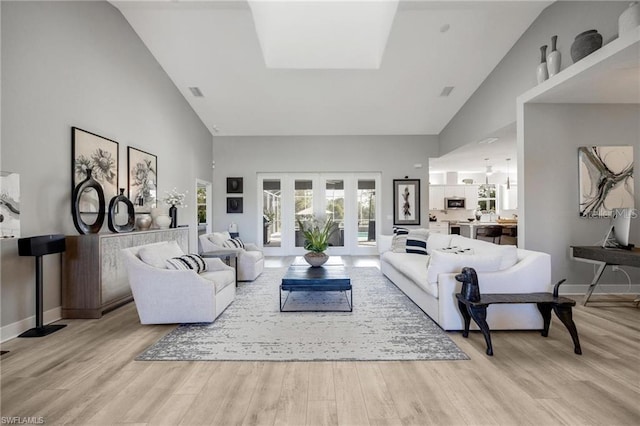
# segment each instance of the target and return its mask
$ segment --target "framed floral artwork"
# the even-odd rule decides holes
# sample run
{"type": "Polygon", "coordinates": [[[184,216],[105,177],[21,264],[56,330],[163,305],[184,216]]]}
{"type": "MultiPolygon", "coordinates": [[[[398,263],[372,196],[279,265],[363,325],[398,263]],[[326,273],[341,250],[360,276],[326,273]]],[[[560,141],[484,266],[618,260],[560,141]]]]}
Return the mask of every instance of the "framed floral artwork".
{"type": "Polygon", "coordinates": [[[132,147],[128,147],[127,157],[128,169],[128,196],[134,205],[137,213],[150,213],[151,209],[156,207],[157,195],[157,156],[132,147]]]}
{"type": "Polygon", "coordinates": [[[394,225],[420,225],[420,179],[393,179],[394,191],[394,225]]]}
{"type": "MultiPolygon", "coordinates": [[[[118,142],[103,137],[76,127],[72,127],[72,192],[76,186],[87,178],[87,171],[91,169],[91,175],[103,188],[105,200],[109,200],[118,194],[118,180],[119,146],[118,142]]],[[[83,194],[79,207],[79,213],[97,213],[99,209],[99,199],[95,191],[90,191],[83,194]]]]}

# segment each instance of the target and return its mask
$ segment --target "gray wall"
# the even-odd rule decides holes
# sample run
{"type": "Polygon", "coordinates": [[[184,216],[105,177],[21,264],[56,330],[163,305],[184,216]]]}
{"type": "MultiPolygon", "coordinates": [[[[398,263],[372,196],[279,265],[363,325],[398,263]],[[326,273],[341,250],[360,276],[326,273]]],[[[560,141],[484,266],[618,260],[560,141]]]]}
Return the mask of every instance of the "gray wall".
{"type": "MultiPolygon", "coordinates": [[[[524,191],[526,195],[525,220],[526,245],[528,249],[538,250],[552,254],[552,276],[555,281],[567,277],[567,284],[585,284],[591,281],[594,271],[592,265],[576,262],[569,259],[568,249],[570,245],[597,245],[605,237],[609,224],[609,218],[580,218],[578,214],[579,191],[578,172],[578,147],[602,145],[633,145],[635,165],[640,164],[640,105],[579,105],[557,104],[527,104],[525,108],[525,138],[524,191]]],[[[628,284],[626,278],[622,273],[613,273],[608,270],[600,282],[628,284]]],[[[631,225],[630,242],[640,246],[640,219],[631,220],[631,225]]],[[[640,284],[640,268],[624,268],[631,274],[632,284],[640,284]]],[[[639,209],[640,174],[636,172],[634,178],[636,201],[635,207],[639,209]]],[[[623,285],[618,291],[627,289],[623,285]]]]}
{"type": "Polygon", "coordinates": [[[428,158],[438,156],[438,141],[436,136],[333,136],[325,137],[293,136],[289,137],[214,137],[214,209],[213,230],[226,230],[231,221],[237,223],[241,234],[249,241],[255,241],[257,233],[256,224],[257,197],[256,193],[257,173],[262,172],[382,172],[382,233],[391,233],[393,209],[393,179],[408,177],[421,179],[421,226],[428,226],[428,158]],[[226,177],[244,177],[244,214],[226,214],[226,177]],[[419,169],[413,167],[419,162],[424,166],[419,169]]]}
{"type": "Polygon", "coordinates": [[[617,37],[618,16],[628,7],[629,2],[590,2],[558,1],[546,8],[513,47],[440,134],[440,151],[443,155],[457,148],[482,139],[516,121],[516,97],[537,85],[536,68],[540,61],[540,46],[548,45],[550,49],[552,35],[558,35],[558,49],[562,57],[562,70],[571,65],[570,47],[576,35],[590,29],[597,29],[606,43],[617,37]]]}
{"type": "MultiPolygon", "coordinates": [[[[20,173],[21,181],[21,235],[28,236],[54,233],[75,234],[70,211],[71,127],[76,126],[119,142],[119,187],[127,186],[127,145],[158,155],[158,193],[176,188],[189,191],[189,207],[179,211],[179,224],[190,224],[195,235],[195,178],[211,180],[212,137],[171,81],[117,9],[105,2],[10,2],[2,1],[2,146],[1,169],[20,173]]],[[[5,326],[34,315],[34,259],[17,256],[17,241],[2,241],[2,302],[1,325],[5,326]]],[[[45,256],[45,311],[60,306],[60,255],[45,256]]]]}

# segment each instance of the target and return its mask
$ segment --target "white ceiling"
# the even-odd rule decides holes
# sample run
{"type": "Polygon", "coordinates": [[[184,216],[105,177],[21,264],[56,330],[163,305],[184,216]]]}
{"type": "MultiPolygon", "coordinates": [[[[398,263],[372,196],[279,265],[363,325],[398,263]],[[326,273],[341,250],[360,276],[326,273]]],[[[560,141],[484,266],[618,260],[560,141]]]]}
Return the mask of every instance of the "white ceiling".
{"type": "Polygon", "coordinates": [[[379,69],[270,69],[266,67],[249,6],[244,0],[231,1],[170,1],[114,2],[211,132],[218,135],[405,135],[438,134],[462,106],[549,2],[536,1],[487,2],[483,1],[400,1],[379,69]],[[455,87],[449,98],[438,96],[446,85],[455,87]],[[188,87],[198,87],[205,97],[195,98],[188,87]],[[444,25],[449,25],[449,31],[441,32],[444,25]]]}

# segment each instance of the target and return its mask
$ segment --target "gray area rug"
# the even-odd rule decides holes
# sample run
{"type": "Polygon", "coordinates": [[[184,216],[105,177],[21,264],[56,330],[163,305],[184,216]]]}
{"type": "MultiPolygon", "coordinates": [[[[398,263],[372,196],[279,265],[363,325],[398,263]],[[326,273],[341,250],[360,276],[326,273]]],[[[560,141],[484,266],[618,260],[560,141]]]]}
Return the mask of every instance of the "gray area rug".
{"type": "MultiPolygon", "coordinates": [[[[136,358],[138,360],[236,360],[259,361],[373,360],[465,360],[469,358],[440,328],[376,268],[347,268],[353,287],[354,312],[279,312],[279,286],[286,268],[267,268],[255,282],[239,284],[235,300],[213,324],[182,324],[136,358]]],[[[348,309],[344,293],[335,292],[321,293],[293,292],[287,303],[286,309],[304,308],[319,309],[348,309]]]]}

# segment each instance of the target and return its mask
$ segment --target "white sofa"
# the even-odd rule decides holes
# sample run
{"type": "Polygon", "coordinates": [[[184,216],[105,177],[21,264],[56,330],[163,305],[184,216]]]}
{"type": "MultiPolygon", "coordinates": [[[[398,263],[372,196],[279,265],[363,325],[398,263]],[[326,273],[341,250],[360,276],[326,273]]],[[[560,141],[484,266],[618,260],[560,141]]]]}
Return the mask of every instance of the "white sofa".
{"type": "Polygon", "coordinates": [[[264,271],[264,256],[261,250],[255,244],[249,243],[244,243],[245,248],[229,248],[224,246],[225,241],[231,239],[229,232],[217,232],[200,235],[199,238],[201,253],[224,250],[231,250],[235,251],[237,256],[236,260],[236,264],[238,276],[238,281],[253,281],[264,271]]]}
{"type": "MultiPolygon", "coordinates": [[[[547,292],[551,290],[551,275],[550,256],[544,253],[520,249],[514,246],[498,245],[457,235],[429,234],[425,229],[428,256],[404,252],[391,235],[382,235],[379,241],[379,247],[382,273],[387,277],[428,315],[445,330],[464,330],[464,324],[455,295],[460,292],[461,283],[455,280],[455,276],[464,265],[476,268],[481,293],[516,293],[547,292]],[[451,247],[466,248],[474,254],[455,254],[446,250],[451,247]]],[[[508,305],[493,305],[488,308],[487,321],[491,329],[543,329],[543,321],[535,304],[510,304],[508,305]]],[[[416,234],[409,233],[409,238],[416,234]]],[[[478,327],[472,322],[472,327],[478,327]]]]}
{"type": "Polygon", "coordinates": [[[207,270],[198,274],[195,270],[175,270],[167,269],[166,260],[184,254],[175,241],[169,241],[128,248],[121,251],[127,266],[129,281],[140,320],[142,324],[186,323],[213,322],[235,298],[236,290],[234,269],[226,265],[218,258],[205,259],[207,270]]]}

